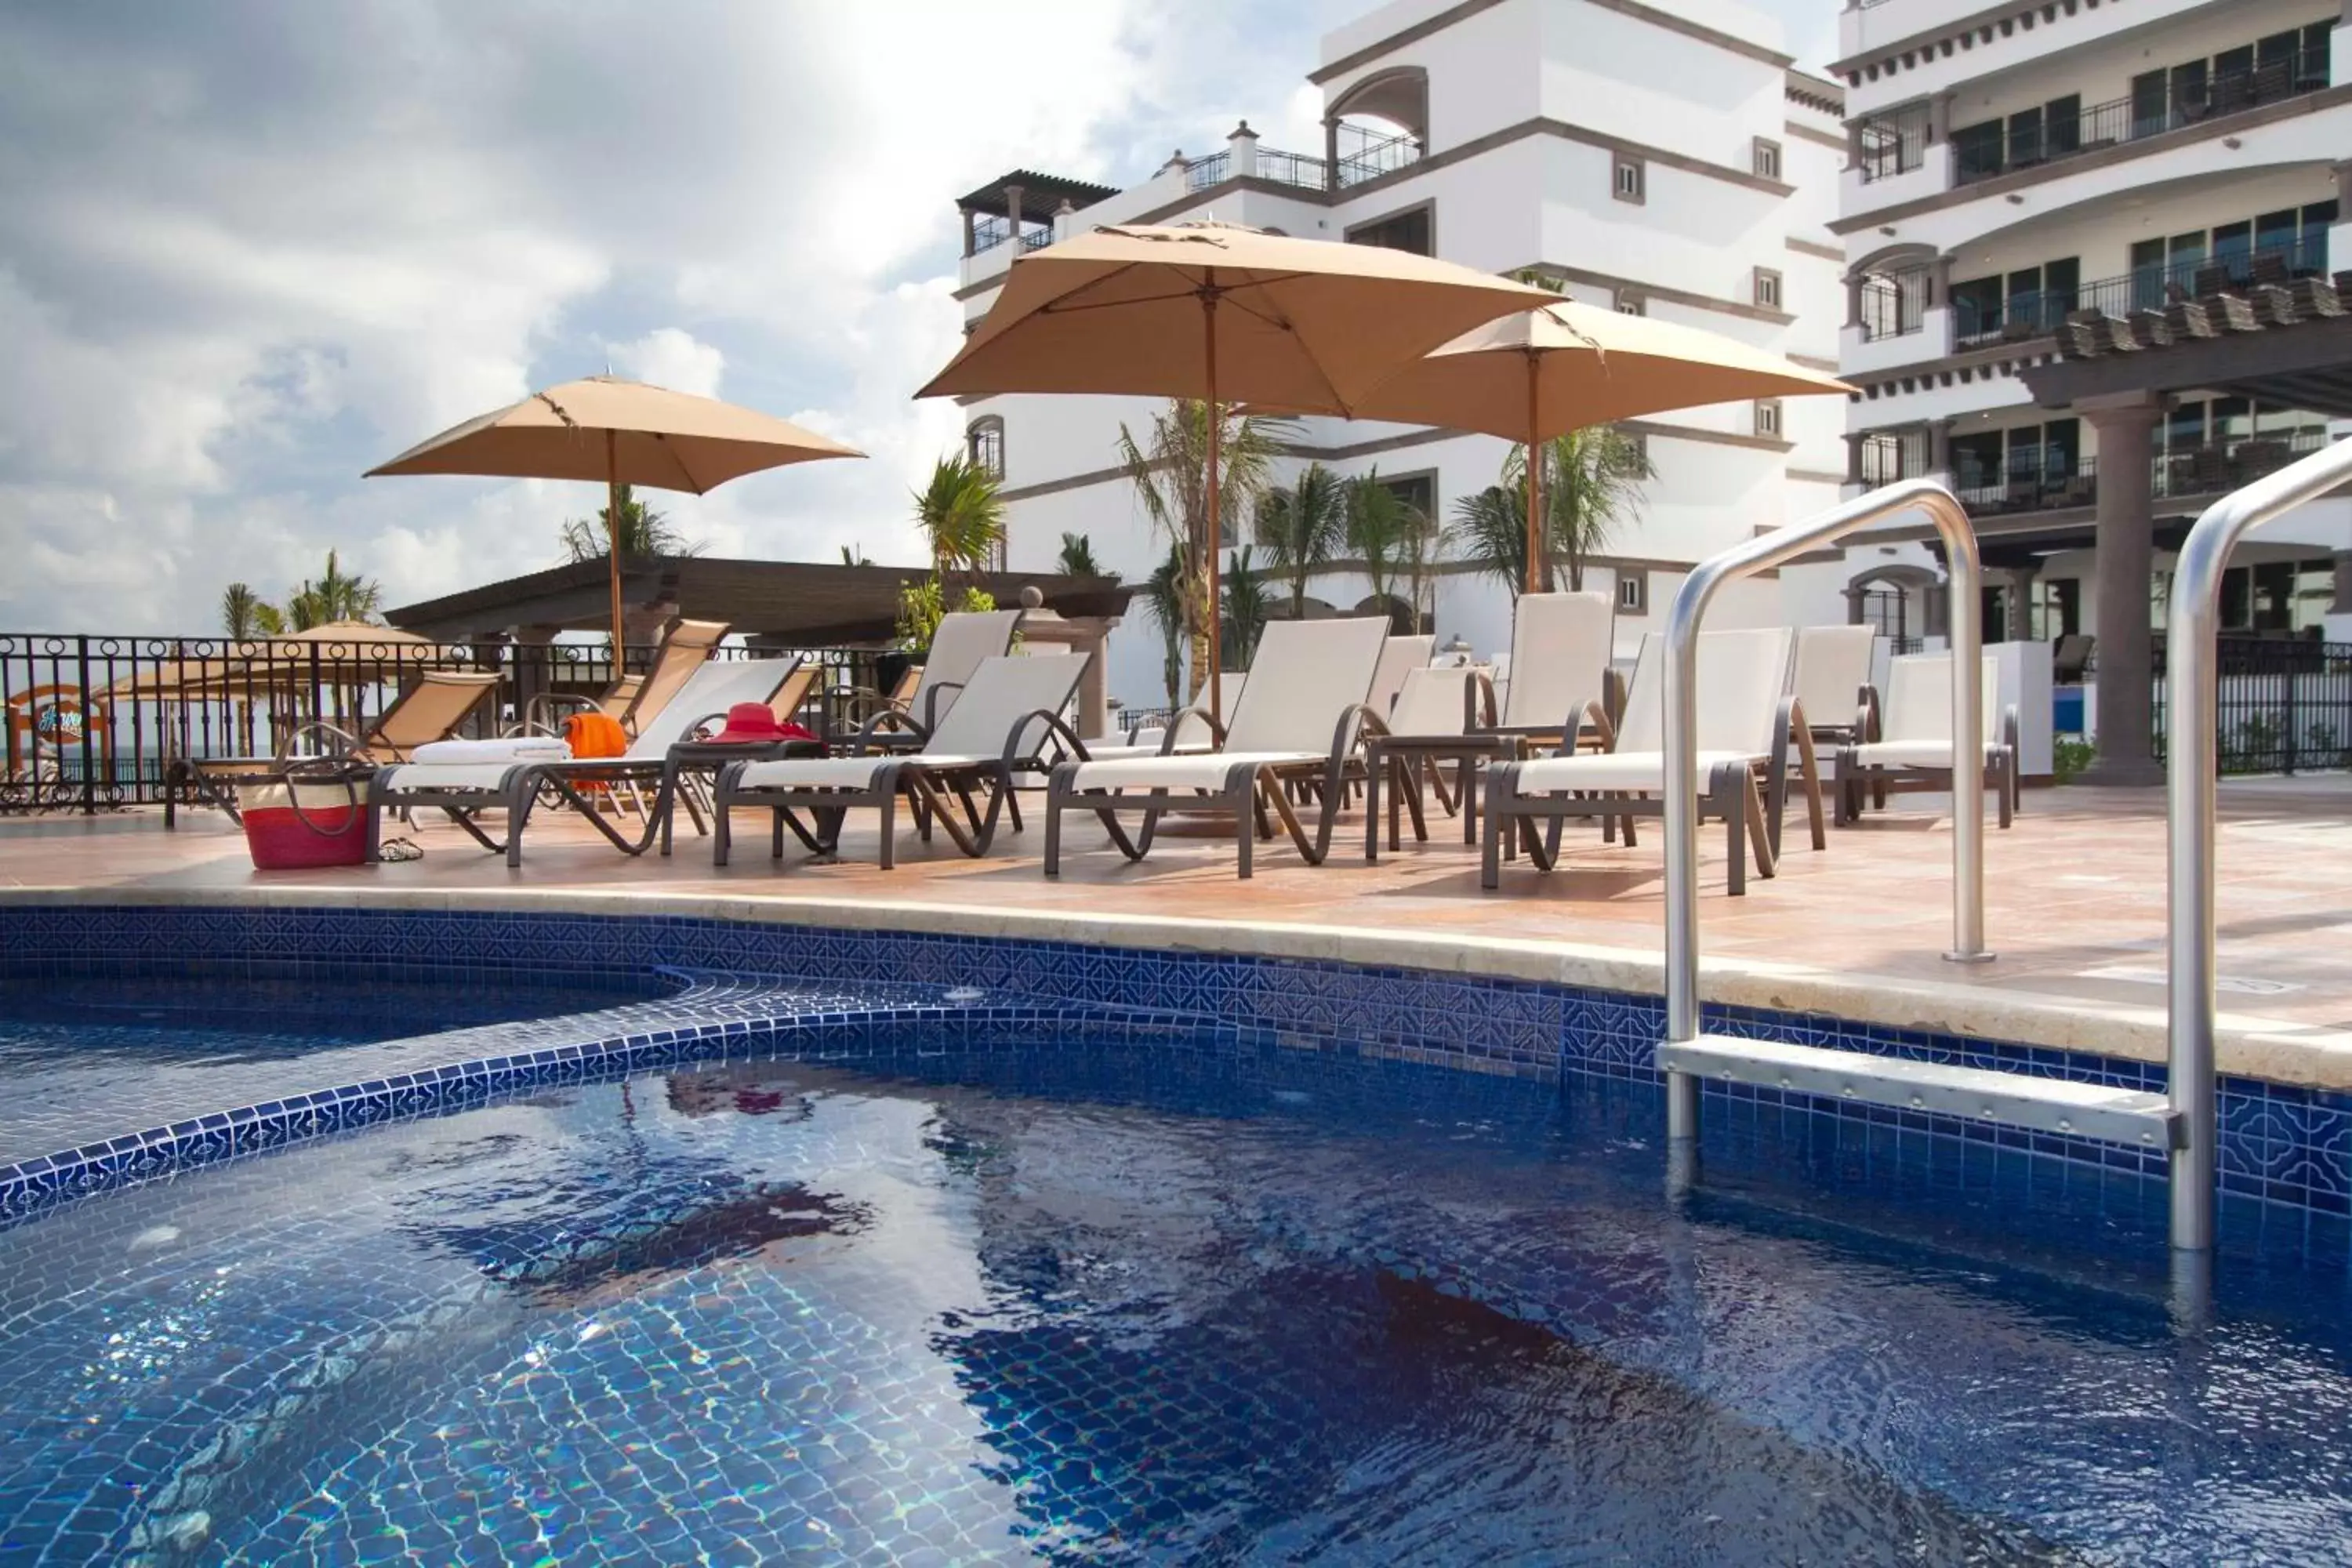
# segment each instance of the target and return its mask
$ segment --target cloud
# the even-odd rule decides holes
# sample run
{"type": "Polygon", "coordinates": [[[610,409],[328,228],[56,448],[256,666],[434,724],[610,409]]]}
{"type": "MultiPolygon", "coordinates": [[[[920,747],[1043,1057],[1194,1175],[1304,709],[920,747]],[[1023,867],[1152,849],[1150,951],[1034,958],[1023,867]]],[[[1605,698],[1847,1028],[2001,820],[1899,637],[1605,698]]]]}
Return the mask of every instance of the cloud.
{"type": "Polygon", "coordinates": [[[217,0],[197,8],[90,1],[0,10],[0,626],[205,632],[232,577],[273,596],[316,572],[331,546],[400,604],[552,562],[560,522],[597,504],[577,486],[437,479],[362,481],[362,469],[467,416],[603,366],[772,411],[858,445],[867,460],[804,464],[661,503],[721,552],[823,559],[854,542],[879,560],[917,558],[906,492],[960,437],[959,411],[908,395],[959,342],[952,197],[1016,166],[1125,184],[1180,144],[1206,148],[1242,113],[1280,118],[1337,0],[1277,17],[1232,0],[1171,16],[1139,0],[1038,0],[820,6],[710,0],[653,8],[618,0],[352,0],[331,6],[217,0]]]}

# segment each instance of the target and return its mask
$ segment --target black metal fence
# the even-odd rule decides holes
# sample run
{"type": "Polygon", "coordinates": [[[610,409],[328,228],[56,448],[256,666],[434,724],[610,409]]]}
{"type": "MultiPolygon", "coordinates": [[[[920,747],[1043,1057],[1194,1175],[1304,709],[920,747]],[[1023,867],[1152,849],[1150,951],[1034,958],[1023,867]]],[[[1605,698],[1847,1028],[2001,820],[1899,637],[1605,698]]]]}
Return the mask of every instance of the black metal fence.
{"type": "MultiPolygon", "coordinates": [[[[193,800],[183,766],[189,760],[274,755],[305,726],[322,722],[358,736],[428,669],[489,670],[500,676],[492,697],[461,728],[466,736],[495,735],[526,720],[542,697],[597,697],[614,683],[608,645],[344,641],[0,633],[0,722],[5,722],[5,769],[0,771],[0,813],[75,810],[193,800]]],[[[729,646],[713,653],[720,659],[798,654],[824,667],[800,721],[825,739],[860,722],[858,689],[879,689],[897,676],[888,653],[838,647],[788,649],[729,646]]],[[[624,648],[624,671],[649,668],[656,650],[650,646],[624,648]]]]}
{"type": "MultiPolygon", "coordinates": [[[[2222,774],[2274,773],[2336,770],[2352,766],[2352,644],[2225,637],[2218,640],[2218,762],[2222,774]]],[[[2154,735],[2158,756],[2166,754],[2168,710],[2163,653],[2159,647],[2154,678],[2154,735]]]]}

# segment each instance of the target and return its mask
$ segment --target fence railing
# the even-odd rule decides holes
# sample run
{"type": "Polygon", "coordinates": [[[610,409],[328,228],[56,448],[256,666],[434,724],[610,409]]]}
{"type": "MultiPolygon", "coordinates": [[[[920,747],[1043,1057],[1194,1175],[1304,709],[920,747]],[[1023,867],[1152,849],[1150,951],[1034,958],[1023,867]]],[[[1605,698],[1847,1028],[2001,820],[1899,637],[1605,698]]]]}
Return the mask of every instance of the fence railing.
{"type": "Polygon", "coordinates": [[[2092,105],[2065,115],[2019,115],[1953,132],[1954,184],[1964,185],[2015,170],[2041,166],[2325,89],[2330,82],[2330,58],[2325,49],[2305,49],[2281,55],[2243,70],[2213,76],[2201,89],[2168,93],[2161,104],[2128,97],[2092,105]]]}
{"type": "MultiPolygon", "coordinates": [[[[2225,636],[2217,640],[2218,764],[2221,774],[2288,773],[2352,768],[2352,644],[2225,636]]],[[[2154,657],[2154,742],[2158,759],[2168,752],[2167,650],[2164,637],[2157,637],[2154,657]]]]}
{"type": "MultiPolygon", "coordinates": [[[[596,698],[614,681],[610,651],[604,645],[335,642],[106,635],[0,633],[0,722],[5,722],[5,768],[0,768],[0,814],[193,801],[185,764],[194,760],[275,755],[306,726],[322,722],[362,738],[383,712],[429,669],[487,670],[499,676],[490,700],[468,717],[461,735],[495,735],[521,721],[543,696],[596,698]]],[[[800,721],[828,739],[858,723],[855,689],[882,689],[884,652],[837,647],[787,650],[730,646],[712,655],[722,659],[800,654],[824,667],[800,721]]],[[[649,668],[656,650],[649,645],[624,649],[625,670],[649,668]]]]}
{"type": "Polygon", "coordinates": [[[1858,128],[1857,168],[1862,183],[1869,184],[1917,169],[1923,164],[1932,123],[1927,105],[1917,104],[1864,121],[1858,128]]]}

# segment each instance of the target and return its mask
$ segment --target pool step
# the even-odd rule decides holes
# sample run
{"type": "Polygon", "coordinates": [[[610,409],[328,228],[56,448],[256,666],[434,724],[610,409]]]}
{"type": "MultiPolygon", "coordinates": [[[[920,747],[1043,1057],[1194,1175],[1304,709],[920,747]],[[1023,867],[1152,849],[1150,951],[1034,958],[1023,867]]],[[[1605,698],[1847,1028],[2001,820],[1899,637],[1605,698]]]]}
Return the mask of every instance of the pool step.
{"type": "Polygon", "coordinates": [[[2162,1093],[1826,1048],[1716,1035],[1702,1035],[1693,1040],[1660,1043],[1655,1066],[1704,1079],[1726,1081],[2168,1150],[2180,1145],[2182,1122],[2162,1093]]]}

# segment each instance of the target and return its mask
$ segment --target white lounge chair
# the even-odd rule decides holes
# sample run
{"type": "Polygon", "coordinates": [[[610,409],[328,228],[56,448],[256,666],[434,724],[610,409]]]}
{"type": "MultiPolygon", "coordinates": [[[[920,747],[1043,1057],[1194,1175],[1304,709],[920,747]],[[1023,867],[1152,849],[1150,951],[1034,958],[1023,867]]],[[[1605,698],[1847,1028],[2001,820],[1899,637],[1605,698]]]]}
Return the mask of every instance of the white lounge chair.
{"type": "MultiPolygon", "coordinates": [[[[369,786],[370,859],[373,859],[385,811],[436,807],[487,850],[505,852],[509,866],[520,866],[523,834],[534,805],[543,793],[585,817],[613,846],[634,857],[653,847],[679,795],[677,765],[671,755],[672,747],[697,738],[706,725],[723,721],[730,708],[740,702],[763,702],[787,715],[798,707],[815,671],[797,658],[703,661],[658,711],[638,710],[636,736],[621,756],[550,762],[528,757],[447,763],[415,762],[379,770],[369,786]],[[606,819],[592,792],[598,786],[633,786],[658,781],[658,792],[641,835],[632,840],[606,819]],[[483,829],[479,818],[492,809],[506,813],[505,839],[494,839],[483,829]]],[[[699,814],[689,798],[689,812],[700,826],[699,814]]]]}
{"type": "Polygon", "coordinates": [[[1610,742],[1609,687],[1613,644],[1614,602],[1609,595],[1589,591],[1521,595],[1515,608],[1508,684],[1501,688],[1503,703],[1497,731],[1534,739],[1559,735],[1571,750],[1588,727],[1604,747],[1610,742]]]}
{"type": "Polygon", "coordinates": [[[1085,748],[1060,716],[1075,692],[1089,654],[1057,658],[995,657],[981,662],[922,752],[738,763],[720,773],[714,800],[714,866],[728,865],[731,845],[730,811],[748,805],[772,811],[772,858],[781,858],[787,827],[814,855],[834,855],[847,809],[869,805],[880,811],[879,868],[894,868],[896,805],[900,795],[907,797],[924,841],[929,841],[934,815],[966,856],[983,856],[992,843],[1001,814],[1009,808],[1014,831],[1022,826],[1013,790],[1019,773],[1041,770],[1043,749],[1050,738],[1083,756],[1085,748]],[[978,786],[990,792],[984,816],[971,796],[978,786]],[[962,824],[955,816],[950,795],[964,811],[962,824]],[[810,811],[814,830],[796,814],[810,811]]]}
{"type": "Polygon", "coordinates": [[[1400,810],[1409,811],[1417,842],[1428,839],[1420,784],[1427,774],[1442,805],[1451,813],[1463,802],[1474,808],[1464,813],[1465,844],[1475,843],[1475,771],[1482,757],[1519,754],[1520,738],[1497,734],[1494,689],[1483,670],[1466,664],[1416,668],[1409,673],[1389,715],[1389,733],[1366,740],[1366,860],[1377,861],[1382,789],[1387,788],[1388,839],[1392,851],[1400,845],[1400,810]],[[1449,799],[1437,774],[1448,760],[1459,769],[1454,795],[1449,799]]]}
{"type": "Polygon", "coordinates": [[[1159,817],[1171,812],[1229,813],[1235,818],[1239,876],[1251,876],[1254,831],[1271,837],[1270,811],[1310,864],[1323,860],[1341,799],[1346,765],[1361,731],[1382,727],[1365,707],[1389,626],[1381,617],[1351,617],[1307,621],[1277,620],[1265,627],[1251,675],[1213,753],[1063,763],[1053,773],[1046,805],[1045,875],[1058,875],[1060,816],[1067,811],[1092,811],[1100,818],[1118,850],[1131,861],[1148,854],[1159,817]],[[1321,808],[1317,832],[1311,843],[1299,822],[1285,786],[1317,792],[1321,808]],[[1130,840],[1117,820],[1120,813],[1142,814],[1140,833],[1130,840]]]}
{"type": "Polygon", "coordinates": [[[1792,691],[1806,714],[1808,728],[1818,746],[1871,738],[1878,721],[1879,696],[1871,679],[1878,633],[1867,624],[1805,626],[1798,631],[1792,691]]]}
{"type": "Polygon", "coordinates": [[[949,613],[940,619],[911,696],[903,704],[892,699],[866,724],[858,736],[859,750],[919,749],[948,714],[961,689],[983,659],[1006,654],[1024,612],[1015,609],[1005,611],[949,613]]]}
{"type": "MultiPolygon", "coordinates": [[[[1774,875],[1780,847],[1780,821],[1787,794],[1787,758],[1792,739],[1798,749],[1815,849],[1826,847],[1818,772],[1800,705],[1786,693],[1794,637],[1787,627],[1702,634],[1696,643],[1697,756],[1690,786],[1699,793],[1700,820],[1715,817],[1728,826],[1731,893],[1744,893],[1746,858],[1752,852],[1759,876],[1774,875]]],[[[1623,819],[1631,846],[1634,817],[1663,815],[1666,777],[1663,744],[1665,697],[1661,644],[1655,636],[1645,637],[1612,752],[1576,754],[1565,747],[1554,756],[1498,764],[1488,772],[1482,886],[1496,888],[1505,834],[1518,834],[1539,870],[1551,868],[1558,839],[1535,830],[1534,824],[1580,816],[1623,819]]]]}
{"type": "MultiPolygon", "coordinates": [[[[1860,819],[1865,790],[1883,806],[1885,793],[1950,790],[1953,773],[1950,653],[1901,656],[1891,661],[1880,737],[1847,742],[1836,753],[1837,822],[1843,826],[1860,819]]],[[[2020,720],[2016,709],[1998,704],[1998,658],[1982,655],[1983,740],[1988,783],[1997,793],[2000,827],[2010,827],[2019,805],[2018,742],[2020,720]]]]}

